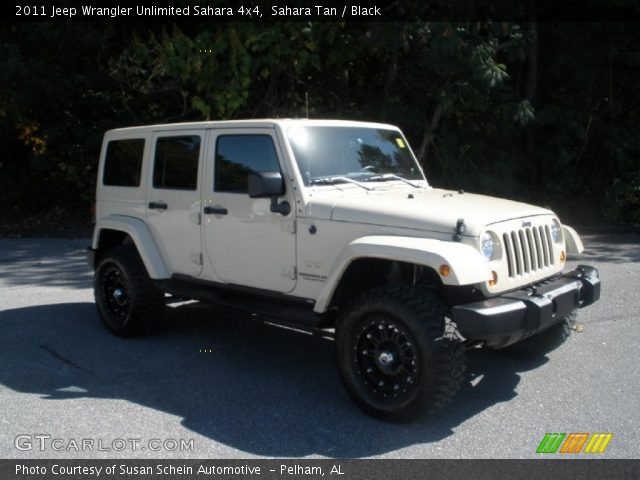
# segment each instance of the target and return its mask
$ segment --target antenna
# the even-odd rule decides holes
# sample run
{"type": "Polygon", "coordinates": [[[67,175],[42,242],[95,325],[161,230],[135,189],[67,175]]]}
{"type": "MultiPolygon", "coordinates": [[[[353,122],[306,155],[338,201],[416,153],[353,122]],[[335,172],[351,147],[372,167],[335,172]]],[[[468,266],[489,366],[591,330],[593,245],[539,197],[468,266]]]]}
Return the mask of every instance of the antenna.
{"type": "Polygon", "coordinates": [[[306,117],[308,120],[309,116],[309,98],[308,91],[306,91],[305,94],[305,103],[306,117]]]}

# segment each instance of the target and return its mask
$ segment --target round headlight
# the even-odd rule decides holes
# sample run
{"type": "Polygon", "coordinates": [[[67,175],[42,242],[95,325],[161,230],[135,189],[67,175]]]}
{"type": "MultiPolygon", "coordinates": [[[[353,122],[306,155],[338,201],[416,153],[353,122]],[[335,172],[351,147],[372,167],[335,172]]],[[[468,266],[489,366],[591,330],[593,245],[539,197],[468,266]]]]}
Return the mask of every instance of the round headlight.
{"type": "Polygon", "coordinates": [[[494,254],[494,247],[495,249],[493,238],[489,232],[484,232],[481,237],[481,249],[483,254],[487,260],[491,260],[494,254]]]}
{"type": "Polygon", "coordinates": [[[552,238],[555,243],[559,243],[561,242],[563,238],[562,234],[562,230],[559,222],[555,219],[554,219],[551,224],[551,234],[552,238]]]}

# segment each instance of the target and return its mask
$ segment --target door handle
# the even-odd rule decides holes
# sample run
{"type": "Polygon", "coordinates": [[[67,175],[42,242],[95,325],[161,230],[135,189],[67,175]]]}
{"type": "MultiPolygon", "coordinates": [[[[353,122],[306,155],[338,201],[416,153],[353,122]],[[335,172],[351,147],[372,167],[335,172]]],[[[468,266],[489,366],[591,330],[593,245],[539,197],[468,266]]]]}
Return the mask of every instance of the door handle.
{"type": "Polygon", "coordinates": [[[168,205],[164,202],[149,202],[148,205],[149,208],[152,209],[166,210],[168,207],[168,205]]]}
{"type": "Polygon", "coordinates": [[[228,214],[228,210],[226,208],[217,206],[215,207],[210,206],[206,206],[203,211],[205,215],[206,214],[224,215],[228,214]]]}

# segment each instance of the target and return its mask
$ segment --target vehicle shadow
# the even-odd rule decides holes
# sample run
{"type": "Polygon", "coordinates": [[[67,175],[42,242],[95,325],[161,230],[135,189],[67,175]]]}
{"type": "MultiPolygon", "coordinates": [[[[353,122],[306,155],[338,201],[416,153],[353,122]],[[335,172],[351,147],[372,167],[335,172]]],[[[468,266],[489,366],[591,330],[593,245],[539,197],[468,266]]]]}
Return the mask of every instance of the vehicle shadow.
{"type": "MultiPolygon", "coordinates": [[[[237,313],[195,303],[168,309],[167,326],[162,332],[145,338],[130,340],[117,338],[107,333],[100,323],[93,303],[73,303],[28,307],[0,312],[0,325],[3,333],[0,339],[0,383],[13,390],[40,395],[53,401],[63,401],[80,397],[121,399],[181,417],[184,428],[249,454],[282,457],[317,455],[340,458],[379,455],[418,443],[433,442],[451,435],[454,428],[490,406],[513,399],[520,377],[519,373],[539,366],[548,360],[544,357],[535,361],[518,361],[479,349],[470,350],[466,383],[452,405],[438,414],[413,423],[397,424],[375,420],[362,413],[349,399],[336,376],[333,341],[238,318],[237,313]]],[[[196,446],[199,458],[208,456],[207,450],[196,446]]]]}

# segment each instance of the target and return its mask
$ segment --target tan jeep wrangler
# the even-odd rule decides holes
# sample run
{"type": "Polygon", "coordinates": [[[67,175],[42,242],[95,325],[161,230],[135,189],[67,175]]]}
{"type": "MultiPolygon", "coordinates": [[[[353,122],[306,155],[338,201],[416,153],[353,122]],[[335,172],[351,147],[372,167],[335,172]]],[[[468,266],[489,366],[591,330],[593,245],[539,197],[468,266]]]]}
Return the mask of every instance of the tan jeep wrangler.
{"type": "Polygon", "coordinates": [[[131,336],[147,333],[161,325],[163,309],[169,295],[240,308],[273,322],[335,336],[340,377],[352,397],[365,411],[383,418],[403,418],[434,411],[447,404],[463,383],[465,349],[476,345],[540,355],[568,337],[576,310],[600,299],[598,271],[586,265],[562,274],[567,255],[582,252],[580,237],[546,208],[479,195],[431,187],[400,129],[386,124],[325,120],[250,120],[160,125],[111,130],[105,134],[98,172],[95,230],[88,260],[95,269],[95,298],[102,322],[116,335],[131,336]]]}

